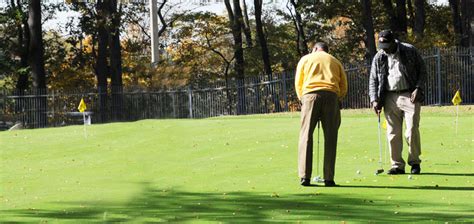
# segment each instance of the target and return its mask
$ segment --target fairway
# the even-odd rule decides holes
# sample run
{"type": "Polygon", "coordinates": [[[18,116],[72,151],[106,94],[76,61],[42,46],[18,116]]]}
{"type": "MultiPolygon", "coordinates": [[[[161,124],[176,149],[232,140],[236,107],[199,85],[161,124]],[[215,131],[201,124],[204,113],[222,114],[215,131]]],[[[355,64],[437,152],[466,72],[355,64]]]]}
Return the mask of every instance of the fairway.
{"type": "MultiPolygon", "coordinates": [[[[297,172],[297,147],[299,127],[299,113],[290,113],[175,120],[145,120],[134,122],[105,124],[88,126],[85,139],[83,126],[0,132],[0,222],[65,222],[78,223],[101,222],[131,222],[136,223],[166,221],[173,222],[324,222],[339,223],[343,221],[350,223],[363,222],[474,222],[474,205],[473,106],[459,107],[457,134],[455,126],[456,107],[423,107],[421,116],[422,174],[408,178],[409,174],[392,176],[386,174],[374,175],[378,167],[377,117],[369,110],[343,110],[339,138],[335,181],[342,186],[336,188],[314,187],[300,187],[297,172]]],[[[389,170],[388,154],[384,154],[384,170],[389,170]]],[[[403,157],[407,158],[406,144],[403,157]]]]}

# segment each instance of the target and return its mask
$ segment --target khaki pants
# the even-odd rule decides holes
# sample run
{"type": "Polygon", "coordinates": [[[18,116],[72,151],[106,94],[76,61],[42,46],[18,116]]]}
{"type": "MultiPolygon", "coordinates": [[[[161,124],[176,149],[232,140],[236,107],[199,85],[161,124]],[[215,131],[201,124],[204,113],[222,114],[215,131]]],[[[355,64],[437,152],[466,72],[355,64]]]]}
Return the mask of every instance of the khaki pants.
{"type": "Polygon", "coordinates": [[[402,157],[403,141],[402,133],[403,125],[403,120],[405,119],[406,126],[405,135],[406,141],[408,145],[408,164],[411,165],[418,164],[422,161],[419,158],[421,152],[421,148],[419,128],[421,107],[420,103],[412,103],[410,100],[410,92],[398,93],[388,92],[385,100],[384,109],[385,117],[387,121],[387,137],[389,145],[392,167],[393,168],[405,169],[405,162],[402,157]]]}
{"type": "Polygon", "coordinates": [[[327,91],[317,91],[303,95],[302,99],[301,120],[301,125],[299,141],[298,161],[299,175],[300,178],[311,178],[313,157],[313,134],[317,123],[320,119],[322,125],[324,136],[324,166],[323,171],[325,180],[334,180],[336,153],[338,135],[338,131],[341,121],[339,104],[337,96],[335,93],[327,91]]]}

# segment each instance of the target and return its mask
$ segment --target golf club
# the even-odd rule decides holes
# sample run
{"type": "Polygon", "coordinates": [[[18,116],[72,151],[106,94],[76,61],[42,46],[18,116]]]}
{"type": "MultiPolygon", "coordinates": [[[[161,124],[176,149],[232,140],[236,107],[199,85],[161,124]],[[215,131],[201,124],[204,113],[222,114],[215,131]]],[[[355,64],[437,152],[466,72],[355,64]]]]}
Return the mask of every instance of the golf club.
{"type": "Polygon", "coordinates": [[[319,151],[320,145],[320,121],[318,121],[317,124],[318,129],[317,140],[317,161],[316,159],[317,167],[317,176],[312,180],[315,182],[320,183],[324,183],[324,179],[321,178],[319,171],[319,159],[320,149],[319,151]]]}
{"type": "Polygon", "coordinates": [[[380,169],[377,170],[375,174],[376,175],[383,173],[384,171],[382,164],[382,152],[381,135],[381,126],[380,113],[378,113],[378,140],[380,153],[379,160],[380,169]]]}

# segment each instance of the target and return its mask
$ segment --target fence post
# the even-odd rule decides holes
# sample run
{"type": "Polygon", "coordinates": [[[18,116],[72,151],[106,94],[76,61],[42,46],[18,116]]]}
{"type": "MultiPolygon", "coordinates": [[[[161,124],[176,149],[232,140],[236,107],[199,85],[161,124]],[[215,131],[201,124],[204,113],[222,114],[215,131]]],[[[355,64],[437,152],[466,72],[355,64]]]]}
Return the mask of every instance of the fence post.
{"type": "MultiPolygon", "coordinates": [[[[6,114],[5,109],[7,101],[6,98],[7,98],[6,96],[7,92],[6,90],[2,90],[1,93],[3,97],[3,101],[0,105],[0,117],[4,118],[4,116],[6,116],[6,114]]],[[[2,122],[6,122],[6,117],[5,118],[5,120],[2,122]]]]}
{"type": "Polygon", "coordinates": [[[189,109],[189,118],[193,118],[193,112],[192,97],[193,92],[192,91],[192,87],[190,84],[188,87],[188,93],[189,109]]]}
{"type": "Polygon", "coordinates": [[[438,104],[441,105],[442,105],[442,87],[441,70],[441,57],[440,50],[439,48],[435,48],[436,60],[436,70],[438,89],[438,104]]]}
{"type": "Polygon", "coordinates": [[[56,126],[55,111],[55,106],[54,108],[55,102],[55,94],[54,92],[56,91],[52,90],[52,115],[51,114],[53,126],[56,126]]]}
{"type": "Polygon", "coordinates": [[[286,85],[286,72],[283,72],[282,75],[282,83],[283,89],[282,87],[284,100],[285,104],[285,108],[284,111],[287,112],[288,112],[288,99],[286,85]]]}
{"type": "Polygon", "coordinates": [[[174,90],[170,92],[172,95],[171,94],[172,98],[172,102],[173,114],[173,118],[177,118],[176,109],[176,99],[175,101],[176,95],[176,93],[177,89],[176,91],[174,90]]]}

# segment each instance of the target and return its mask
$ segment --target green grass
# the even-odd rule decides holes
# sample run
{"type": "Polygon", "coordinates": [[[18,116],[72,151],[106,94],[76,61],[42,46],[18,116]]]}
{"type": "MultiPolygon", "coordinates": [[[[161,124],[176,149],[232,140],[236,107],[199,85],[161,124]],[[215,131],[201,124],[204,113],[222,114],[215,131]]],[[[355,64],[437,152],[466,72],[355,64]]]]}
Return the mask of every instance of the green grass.
{"type": "MultiPolygon", "coordinates": [[[[341,188],[300,187],[297,175],[297,146],[299,127],[299,113],[291,113],[214,118],[197,120],[149,120],[88,126],[86,140],[82,126],[4,132],[0,133],[0,222],[66,222],[79,223],[102,222],[154,222],[158,221],[187,222],[264,222],[272,221],[289,222],[385,222],[474,222],[474,207],[473,106],[460,107],[458,134],[455,133],[455,107],[423,107],[421,124],[422,144],[422,174],[409,179],[408,175],[390,176],[385,174],[374,176],[378,162],[377,120],[370,110],[343,110],[336,166],[336,181],[341,188]]],[[[384,163],[385,170],[389,170],[389,163],[384,163]]]]}

